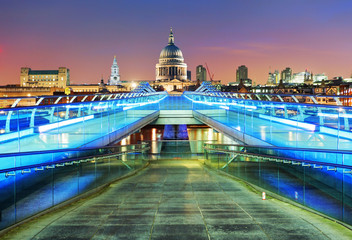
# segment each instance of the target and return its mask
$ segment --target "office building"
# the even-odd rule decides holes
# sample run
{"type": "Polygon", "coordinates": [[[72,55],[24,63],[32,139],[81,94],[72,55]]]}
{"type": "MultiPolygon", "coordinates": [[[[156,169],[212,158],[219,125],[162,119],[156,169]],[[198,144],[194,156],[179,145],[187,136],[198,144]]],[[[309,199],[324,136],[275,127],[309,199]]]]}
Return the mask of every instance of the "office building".
{"type": "Polygon", "coordinates": [[[32,70],[31,68],[23,67],[21,69],[20,79],[20,83],[21,87],[53,87],[64,88],[68,85],[70,84],[70,76],[69,69],[65,67],[61,67],[60,66],[58,70],[32,70]]]}
{"type": "Polygon", "coordinates": [[[282,71],[281,72],[281,80],[283,80],[283,83],[289,83],[291,81],[292,77],[292,69],[288,67],[282,71]]]}
{"type": "Polygon", "coordinates": [[[315,74],[313,77],[313,82],[320,82],[324,80],[325,81],[329,80],[328,79],[328,75],[327,77],[324,73],[320,74],[315,74]]]}
{"type": "Polygon", "coordinates": [[[187,70],[187,80],[190,81],[191,81],[191,71],[189,70],[187,70]]]}
{"type": "Polygon", "coordinates": [[[268,80],[267,84],[270,85],[275,85],[279,84],[280,78],[280,74],[278,70],[276,70],[272,73],[273,72],[269,72],[268,80]]]}
{"type": "Polygon", "coordinates": [[[294,84],[301,84],[305,83],[308,79],[311,79],[311,73],[309,73],[306,69],[306,71],[293,74],[293,77],[292,78],[289,82],[289,83],[294,84]]]}
{"type": "Polygon", "coordinates": [[[205,81],[207,81],[206,77],[207,71],[206,73],[206,69],[207,68],[203,67],[203,65],[198,65],[196,68],[196,78],[197,82],[199,80],[200,82],[205,81]]]}
{"type": "Polygon", "coordinates": [[[236,71],[236,82],[238,82],[239,84],[240,80],[243,80],[248,79],[248,69],[245,65],[241,65],[241,67],[240,65],[236,71]]]}

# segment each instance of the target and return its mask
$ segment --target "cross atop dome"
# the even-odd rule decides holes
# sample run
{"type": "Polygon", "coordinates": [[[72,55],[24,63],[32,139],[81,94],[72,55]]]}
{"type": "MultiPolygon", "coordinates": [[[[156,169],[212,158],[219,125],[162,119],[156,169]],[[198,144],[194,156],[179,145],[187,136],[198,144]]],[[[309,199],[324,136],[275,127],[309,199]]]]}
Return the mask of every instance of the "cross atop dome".
{"type": "MultiPolygon", "coordinates": [[[[183,55],[181,50],[174,44],[174,36],[172,28],[170,28],[169,38],[168,41],[168,45],[163,48],[160,54],[159,59],[159,63],[156,64],[156,81],[175,83],[171,81],[183,82],[187,80],[187,65],[184,61],[183,55]]],[[[171,92],[175,88],[164,88],[171,92]]]]}
{"type": "Polygon", "coordinates": [[[172,26],[170,29],[170,31],[168,45],[174,45],[174,38],[172,30],[172,26]]]}

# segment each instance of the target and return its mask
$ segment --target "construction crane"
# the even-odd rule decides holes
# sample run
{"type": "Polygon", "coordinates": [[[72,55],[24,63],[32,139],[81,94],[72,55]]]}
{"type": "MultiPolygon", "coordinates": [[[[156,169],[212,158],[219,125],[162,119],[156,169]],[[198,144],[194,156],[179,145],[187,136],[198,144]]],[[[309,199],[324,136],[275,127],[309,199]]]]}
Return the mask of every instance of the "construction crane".
{"type": "Polygon", "coordinates": [[[212,75],[207,64],[206,62],[205,64],[206,68],[209,78],[212,83],[214,75],[213,73],[212,75]]]}

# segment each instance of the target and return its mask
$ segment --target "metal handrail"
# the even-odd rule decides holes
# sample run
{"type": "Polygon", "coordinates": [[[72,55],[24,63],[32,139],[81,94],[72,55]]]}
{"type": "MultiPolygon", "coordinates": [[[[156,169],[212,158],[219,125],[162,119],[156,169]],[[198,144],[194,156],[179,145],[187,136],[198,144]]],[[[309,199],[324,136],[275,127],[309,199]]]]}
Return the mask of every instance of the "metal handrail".
{"type": "Polygon", "coordinates": [[[271,102],[275,102],[295,104],[320,105],[327,106],[325,105],[332,106],[344,106],[340,100],[341,99],[348,99],[352,98],[352,95],[323,95],[301,94],[286,94],[264,93],[245,93],[223,92],[197,92],[185,91],[184,94],[187,95],[195,95],[215,97],[220,98],[233,99],[237,99],[245,101],[252,101],[271,102]],[[333,99],[336,104],[334,105],[319,103],[315,98],[328,98],[333,99]],[[312,103],[302,103],[296,98],[298,97],[310,98],[312,101],[312,103]],[[282,99],[286,97],[293,99],[289,102],[286,102],[282,99]],[[248,99],[245,98],[247,95],[248,99]],[[264,99],[260,98],[263,97],[264,99]]]}
{"type": "Polygon", "coordinates": [[[352,151],[348,150],[342,150],[328,149],[308,148],[304,148],[288,147],[270,146],[254,145],[250,145],[232,144],[212,143],[204,143],[205,145],[222,146],[233,146],[237,147],[256,148],[261,148],[279,150],[299,151],[305,152],[303,151],[310,152],[316,152],[333,153],[348,154],[352,154],[352,151]]]}
{"type": "MultiPolygon", "coordinates": [[[[277,97],[276,96],[286,97],[285,96],[289,97],[294,96],[311,97],[311,96],[315,97],[319,97],[344,98],[352,98],[352,95],[322,95],[316,94],[318,95],[310,94],[296,94],[298,93],[290,94],[284,94],[266,93],[245,93],[227,92],[216,92],[216,94],[219,94],[224,96],[245,95],[261,95],[265,96],[265,95],[277,97]]],[[[188,91],[184,91],[184,94],[188,94],[205,95],[211,95],[212,93],[210,92],[202,92],[188,91]]],[[[213,93],[215,95],[212,96],[218,96],[213,93]]]]}
{"type": "Polygon", "coordinates": [[[319,165],[323,165],[329,167],[340,168],[351,169],[352,171],[352,166],[348,165],[324,162],[307,160],[291,158],[276,156],[261,154],[251,153],[239,151],[230,150],[222,149],[217,149],[204,147],[204,150],[216,152],[227,153],[233,153],[244,156],[248,156],[252,157],[263,158],[265,161],[267,157],[267,160],[271,159],[276,160],[280,160],[284,162],[282,163],[288,163],[297,162],[311,164],[319,165]]]}
{"type": "Polygon", "coordinates": [[[0,153],[0,162],[2,157],[12,157],[29,155],[40,154],[46,154],[64,152],[77,152],[93,150],[102,149],[110,149],[126,147],[133,146],[142,146],[147,145],[142,143],[140,144],[135,144],[123,145],[111,146],[107,146],[96,148],[92,147],[82,148],[74,148],[56,149],[40,151],[32,151],[22,152],[4,153],[0,153]]]}
{"type": "MultiPolygon", "coordinates": [[[[97,95],[89,95],[95,97],[89,102],[83,102],[86,98],[86,94],[82,101],[78,101],[74,102],[70,101],[70,103],[58,103],[64,97],[59,96],[55,102],[56,103],[45,105],[39,105],[43,102],[43,98],[40,98],[37,102],[37,104],[33,106],[19,107],[15,107],[19,101],[17,101],[9,108],[0,109],[0,113],[5,115],[6,119],[5,126],[5,132],[10,132],[10,124],[12,116],[15,111],[20,111],[27,110],[32,112],[27,114],[31,114],[30,119],[30,127],[34,127],[34,122],[36,111],[40,109],[46,109],[49,111],[50,119],[50,123],[52,123],[55,111],[55,107],[62,107],[60,106],[66,107],[66,119],[68,118],[70,109],[72,106],[76,106],[78,109],[78,117],[81,117],[81,110],[84,104],[89,105],[88,111],[88,115],[92,115],[91,110],[92,105],[94,100],[97,95]]],[[[157,93],[151,93],[148,95],[139,96],[135,96],[130,98],[126,95],[122,96],[121,94],[120,98],[106,98],[102,100],[105,95],[102,96],[96,103],[100,105],[101,103],[106,104],[110,102],[114,103],[114,101],[119,101],[123,99],[128,99],[129,103],[121,102],[123,103],[118,105],[121,106],[130,104],[134,105],[131,107],[138,107],[146,104],[155,103],[153,102],[147,101],[146,97],[159,96],[157,101],[159,101],[166,96],[166,92],[161,92],[157,93]],[[133,100],[137,98],[139,100],[133,100]]],[[[73,98],[76,100],[78,98],[73,98]]]]}
{"type": "MultiPolygon", "coordinates": [[[[61,99],[69,97],[71,99],[70,104],[75,103],[80,103],[85,102],[88,97],[92,97],[92,99],[86,102],[107,101],[112,101],[122,99],[134,99],[144,97],[159,95],[166,95],[168,92],[147,92],[145,93],[138,93],[134,94],[128,93],[118,93],[104,94],[98,93],[99,94],[94,94],[62,95],[52,95],[36,96],[10,97],[0,97],[0,101],[7,100],[5,101],[12,100],[16,100],[9,109],[13,110],[18,104],[22,99],[38,99],[35,106],[43,106],[43,99],[57,99],[53,104],[48,104],[44,106],[57,105],[61,105],[58,104],[61,99]],[[79,98],[76,97],[83,97],[83,100],[79,98]]],[[[24,107],[16,107],[22,109],[26,107],[24,107]]],[[[4,108],[1,110],[5,110],[9,108],[4,108]]]]}
{"type": "MultiPolygon", "coordinates": [[[[91,159],[92,161],[96,159],[96,158],[107,157],[112,157],[135,152],[141,152],[146,151],[150,149],[150,146],[138,149],[132,149],[117,153],[112,153],[102,154],[77,158],[64,159],[55,161],[28,165],[16,167],[3,169],[0,169],[0,173],[5,173],[35,168],[41,167],[45,167],[54,165],[58,164],[69,163],[71,165],[75,163],[77,164],[83,162],[85,160],[89,161],[91,159]]],[[[104,149],[102,148],[91,148],[94,149],[104,149]]],[[[126,147],[131,145],[126,145],[122,147],[126,147]]],[[[82,149],[85,150],[87,149],[82,149]]]]}

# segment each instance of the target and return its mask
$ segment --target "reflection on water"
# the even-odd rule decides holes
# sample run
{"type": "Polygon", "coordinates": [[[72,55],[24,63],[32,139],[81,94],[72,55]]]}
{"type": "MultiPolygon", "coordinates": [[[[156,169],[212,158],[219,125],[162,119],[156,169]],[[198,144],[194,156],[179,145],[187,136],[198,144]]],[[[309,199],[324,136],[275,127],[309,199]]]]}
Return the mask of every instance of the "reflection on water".
{"type": "Polygon", "coordinates": [[[210,142],[222,144],[235,144],[237,143],[223,134],[218,132],[210,127],[202,125],[198,126],[175,125],[155,126],[150,125],[145,127],[139,131],[123,139],[123,140],[117,144],[120,145],[137,144],[143,142],[149,142],[151,149],[150,153],[155,154],[164,152],[185,153],[203,153],[203,144],[206,142],[210,142]],[[176,136],[180,136],[182,137],[177,139],[186,139],[187,134],[188,132],[188,140],[175,140],[176,136]]]}

